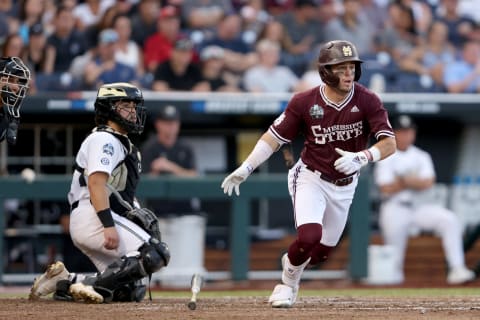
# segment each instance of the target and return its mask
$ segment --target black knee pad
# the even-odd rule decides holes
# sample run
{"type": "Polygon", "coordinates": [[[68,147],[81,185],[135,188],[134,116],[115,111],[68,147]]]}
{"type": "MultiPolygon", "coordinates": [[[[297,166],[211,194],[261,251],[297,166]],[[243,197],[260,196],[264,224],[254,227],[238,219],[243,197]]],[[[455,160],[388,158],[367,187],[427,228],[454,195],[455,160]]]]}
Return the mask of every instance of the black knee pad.
{"type": "Polygon", "coordinates": [[[165,243],[158,240],[154,238],[150,238],[150,242],[146,243],[139,249],[143,267],[145,271],[149,274],[151,274],[157,271],[163,267],[168,265],[170,258],[170,253],[168,247],[165,243]]]}

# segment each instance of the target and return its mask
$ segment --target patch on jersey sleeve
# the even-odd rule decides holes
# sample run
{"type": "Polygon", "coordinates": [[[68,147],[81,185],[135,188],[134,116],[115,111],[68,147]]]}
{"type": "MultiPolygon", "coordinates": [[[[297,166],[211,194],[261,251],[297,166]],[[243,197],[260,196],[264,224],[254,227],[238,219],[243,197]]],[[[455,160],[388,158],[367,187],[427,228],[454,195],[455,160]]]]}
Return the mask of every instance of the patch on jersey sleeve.
{"type": "Polygon", "coordinates": [[[100,159],[100,162],[104,165],[108,165],[110,164],[110,160],[108,158],[104,157],[100,159]]]}
{"type": "Polygon", "coordinates": [[[102,152],[108,155],[113,156],[114,152],[114,148],[112,144],[110,143],[106,143],[108,144],[103,145],[102,150],[102,152]]]}
{"type": "Polygon", "coordinates": [[[285,114],[283,111],[282,114],[281,114],[275,119],[273,123],[274,123],[274,127],[275,126],[281,125],[280,124],[285,118],[285,114]]]}

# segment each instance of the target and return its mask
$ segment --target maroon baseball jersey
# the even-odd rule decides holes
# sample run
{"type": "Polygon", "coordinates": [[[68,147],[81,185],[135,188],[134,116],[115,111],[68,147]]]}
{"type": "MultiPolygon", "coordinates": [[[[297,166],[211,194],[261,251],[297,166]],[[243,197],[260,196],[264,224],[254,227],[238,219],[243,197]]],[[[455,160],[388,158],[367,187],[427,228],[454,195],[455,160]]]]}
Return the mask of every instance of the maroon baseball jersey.
{"type": "Polygon", "coordinates": [[[342,102],[338,104],[331,101],[325,96],[325,86],[319,86],[294,95],[288,104],[286,110],[274,121],[269,130],[279,141],[287,143],[294,139],[298,134],[302,134],[305,140],[301,156],[302,161],[312,170],[317,170],[334,179],[344,178],[344,174],[335,170],[333,162],[341,156],[335,151],[337,147],[350,152],[357,152],[366,149],[371,134],[378,140],[380,136],[395,137],[390,125],[387,112],[378,96],[356,82],[353,89],[342,102]]]}

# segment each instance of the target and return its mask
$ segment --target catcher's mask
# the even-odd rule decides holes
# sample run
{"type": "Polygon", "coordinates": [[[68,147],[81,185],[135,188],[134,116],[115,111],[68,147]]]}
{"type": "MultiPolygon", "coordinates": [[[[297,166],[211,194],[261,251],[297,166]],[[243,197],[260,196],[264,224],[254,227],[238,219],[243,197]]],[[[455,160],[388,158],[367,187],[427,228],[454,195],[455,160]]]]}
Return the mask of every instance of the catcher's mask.
{"type": "Polygon", "coordinates": [[[129,133],[137,134],[141,134],[144,128],[146,117],[146,109],[144,106],[144,100],[141,90],[135,86],[128,83],[112,83],[103,85],[98,90],[96,99],[94,104],[97,124],[106,124],[107,120],[111,120],[119,124],[123,129],[129,133]],[[117,101],[135,102],[136,118],[130,120],[125,118],[120,115],[116,103],[117,101]]]}
{"type": "Polygon", "coordinates": [[[20,108],[28,90],[30,79],[30,70],[25,65],[19,57],[4,57],[0,59],[0,94],[2,103],[6,108],[7,112],[14,118],[20,118],[20,108]]]}
{"type": "Polygon", "coordinates": [[[342,40],[334,40],[326,43],[321,46],[318,61],[318,71],[323,82],[328,85],[333,87],[337,87],[340,79],[331,70],[332,65],[334,65],[346,62],[355,62],[355,75],[354,80],[358,81],[361,75],[361,63],[363,62],[359,57],[356,47],[351,42],[342,40]]]}

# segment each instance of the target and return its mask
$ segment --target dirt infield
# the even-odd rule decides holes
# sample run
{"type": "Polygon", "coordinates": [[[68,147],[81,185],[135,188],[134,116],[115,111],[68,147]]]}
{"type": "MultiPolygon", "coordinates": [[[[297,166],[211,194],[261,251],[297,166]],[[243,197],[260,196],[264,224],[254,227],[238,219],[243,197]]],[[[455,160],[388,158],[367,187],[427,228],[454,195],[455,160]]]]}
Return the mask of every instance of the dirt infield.
{"type": "Polygon", "coordinates": [[[84,320],[103,319],[107,320],[118,319],[140,319],[144,320],[175,319],[210,319],[221,320],[248,319],[290,319],[300,320],[307,319],[400,319],[404,320],[417,319],[478,319],[480,315],[480,298],[472,296],[447,296],[423,298],[415,297],[350,297],[346,296],[330,297],[301,296],[293,309],[273,309],[269,307],[266,296],[238,297],[230,297],[226,296],[218,298],[199,298],[196,311],[189,310],[186,305],[188,299],[182,298],[157,298],[152,301],[146,300],[140,303],[118,303],[95,305],[88,305],[81,303],[58,302],[48,299],[32,302],[24,298],[16,298],[0,299],[0,319],[17,320],[32,319],[41,320],[46,319],[51,320],[55,319],[84,320]]]}

